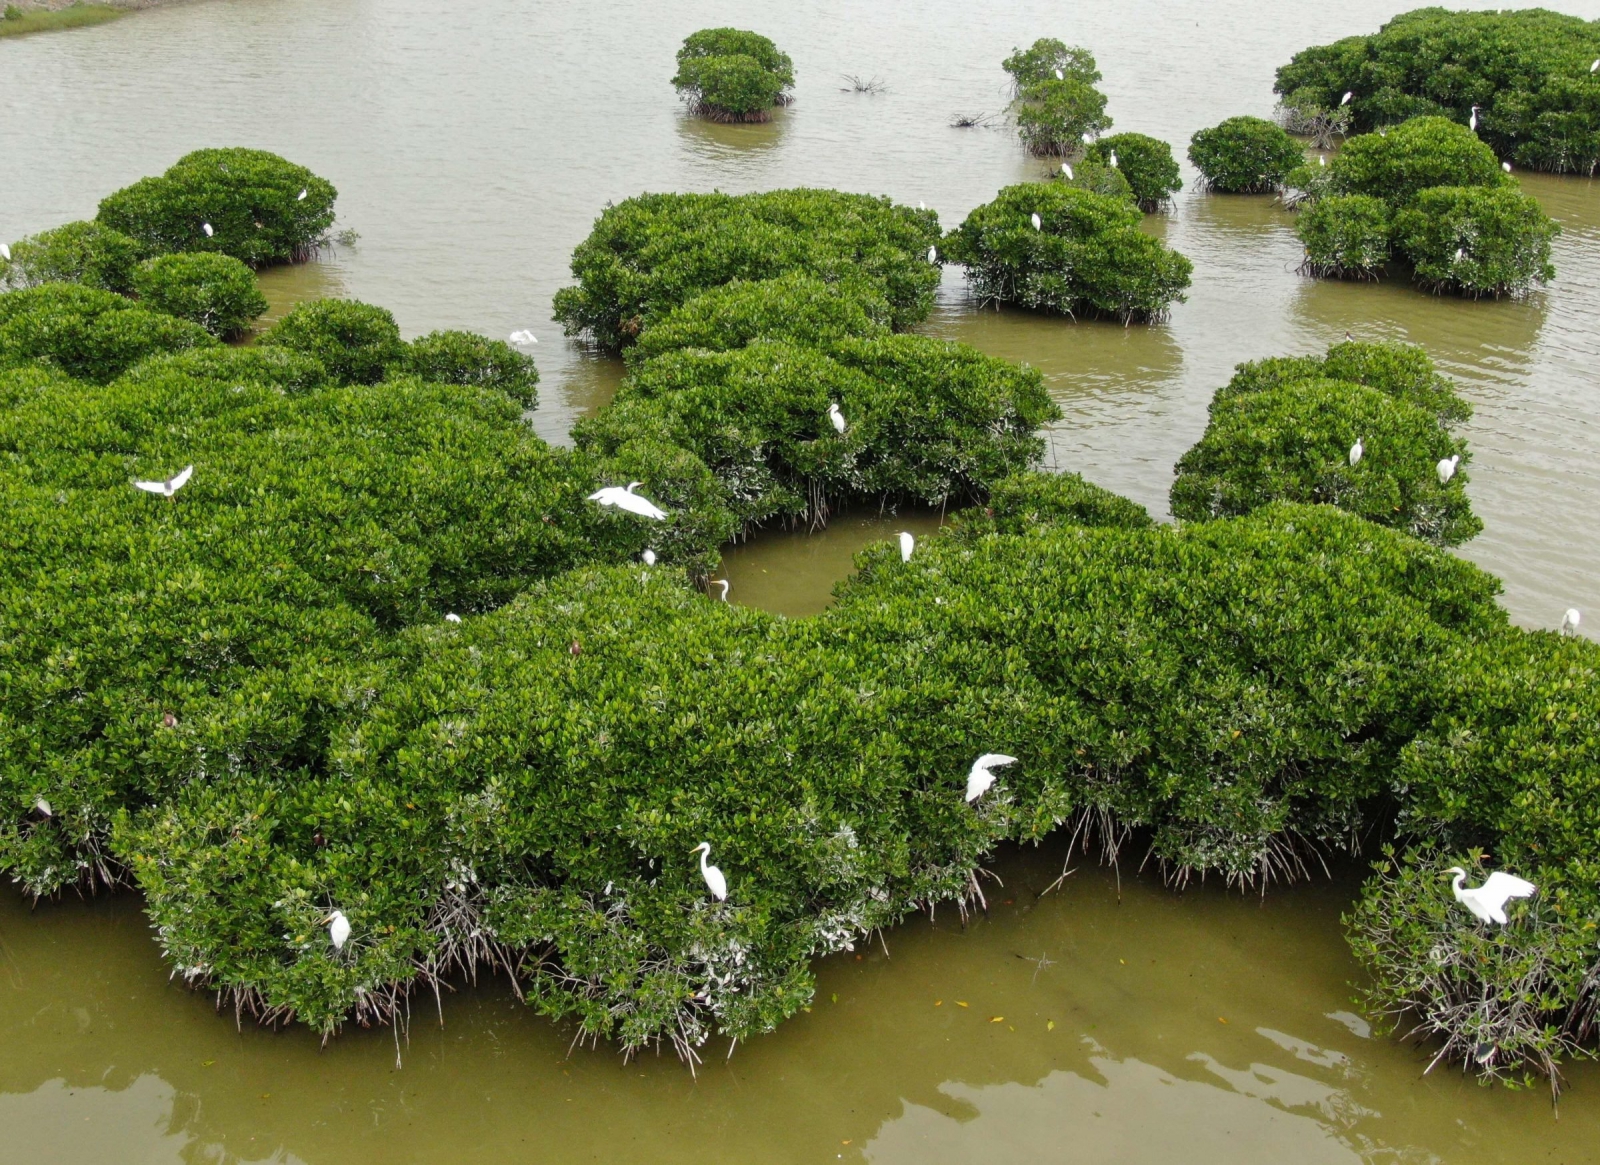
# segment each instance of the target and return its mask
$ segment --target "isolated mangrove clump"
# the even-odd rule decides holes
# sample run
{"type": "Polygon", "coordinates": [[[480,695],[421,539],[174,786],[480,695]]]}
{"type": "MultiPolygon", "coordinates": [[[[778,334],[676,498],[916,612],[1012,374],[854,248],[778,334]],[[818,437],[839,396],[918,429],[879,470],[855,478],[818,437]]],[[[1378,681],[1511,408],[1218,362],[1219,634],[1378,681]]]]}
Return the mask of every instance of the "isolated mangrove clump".
{"type": "Polygon", "coordinates": [[[1102,78],[1092,53],[1085,48],[1068,46],[1057,38],[1041,38],[1026,50],[1017,49],[1002,63],[1002,67],[1012,78],[1014,95],[1019,96],[1033,86],[1055,80],[1073,80],[1089,86],[1097,85],[1102,78]]]}
{"type": "Polygon", "coordinates": [[[199,325],[218,338],[233,338],[247,331],[253,321],[269,308],[251,269],[239,260],[212,251],[160,255],[141,264],[133,273],[133,289],[144,305],[199,325]]]}
{"type": "Polygon", "coordinates": [[[538,374],[533,359],[503,341],[490,339],[475,333],[456,330],[437,330],[408,343],[399,364],[405,372],[432,383],[488,388],[505,393],[524,408],[533,408],[537,401],[538,374]]]}
{"type": "Polygon", "coordinates": [[[70,376],[99,383],[108,382],[146,357],[215,344],[215,339],[199,325],[150,309],[114,293],[72,283],[49,283],[0,295],[0,368],[37,361],[70,376]]]}
{"type": "Polygon", "coordinates": [[[1303,191],[1298,231],[1307,253],[1303,269],[1317,275],[1373,277],[1390,254],[1406,260],[1420,286],[1474,297],[1520,295],[1554,276],[1549,247],[1559,228],[1498,164],[1491,150],[1467,128],[1441,117],[1418,117],[1387,132],[1354,136],[1326,166],[1301,167],[1290,180],[1303,191]]]}
{"type": "Polygon", "coordinates": [[[147,177],[104,198],[100,204],[97,221],[138,241],[149,254],[213,250],[240,260],[253,268],[308,259],[322,242],[334,221],[335,187],[309,170],[266,151],[236,148],[198,150],[186,155],[160,176],[147,177]]]}
{"type": "Polygon", "coordinates": [[[1153,212],[1170,203],[1172,195],[1183,187],[1179,168],[1168,143],[1144,134],[1126,132],[1100,138],[1084,150],[1084,162],[1093,161],[1108,165],[1113,155],[1116,159],[1116,170],[1126,181],[1134,200],[1144,212],[1153,212]]]}
{"type": "Polygon", "coordinates": [[[931,309],[940,269],[926,254],[940,239],[936,213],[898,205],[885,198],[815,189],[799,188],[752,194],[658,194],[637,196],[605,208],[588,238],[575,249],[571,266],[578,285],[557,292],[554,312],[569,335],[583,335],[607,350],[627,347],[646,328],[698,294],[737,280],[761,281],[798,271],[832,284],[868,286],[889,304],[889,324],[898,330],[922,320],[931,309]]]}
{"type": "Polygon", "coordinates": [[[1029,183],[1003,188],[992,202],[975,208],[959,228],[947,235],[941,249],[947,260],[965,265],[970,289],[979,300],[1006,303],[1063,314],[1107,317],[1129,322],[1159,322],[1190,283],[1191,262],[1139,229],[1142,216],[1133,204],[1057,183],[1029,183]]]}
{"type": "Polygon", "coordinates": [[[1012,105],[1020,138],[1034,155],[1059,156],[1079,153],[1083,143],[1113,124],[1105,112],[1107,98],[1096,86],[1102,78],[1092,54],[1086,49],[1066,46],[1062,41],[1047,38],[1036,41],[1028,50],[1015,50],[1002,66],[1013,78],[1014,99],[1012,105]]]}
{"type": "Polygon", "coordinates": [[[773,107],[790,104],[794,77],[792,61],[769,39],[756,33],[731,28],[702,29],[686,38],[677,55],[678,71],[671,82],[694,113],[717,121],[756,122],[769,121],[773,107]]]}
{"type": "Polygon", "coordinates": [[[1465,126],[1478,106],[1477,133],[1497,157],[1525,168],[1593,175],[1600,159],[1600,78],[1589,70],[1600,54],[1600,25],[1544,9],[1457,12],[1433,6],[1398,15],[1373,35],[1357,36],[1304,50],[1277,71],[1275,89],[1289,106],[1324,111],[1348,109],[1354,131],[1368,132],[1423,116],[1443,116],[1465,126]]]}
{"type": "Polygon", "coordinates": [[[1269,121],[1251,116],[1239,116],[1228,119],[1213,127],[1197,131],[1192,137],[1188,152],[1189,161],[1197,167],[1207,188],[1216,192],[1248,194],[1269,193],[1282,189],[1289,174],[1303,162],[1301,147],[1283,129],[1269,121]]]}
{"type": "Polygon", "coordinates": [[[134,268],[146,255],[145,249],[139,242],[117,231],[92,221],[77,221],[11,243],[11,261],[0,259],[0,290],[16,290],[52,282],[78,283],[96,289],[126,294],[132,290],[134,268]]]}

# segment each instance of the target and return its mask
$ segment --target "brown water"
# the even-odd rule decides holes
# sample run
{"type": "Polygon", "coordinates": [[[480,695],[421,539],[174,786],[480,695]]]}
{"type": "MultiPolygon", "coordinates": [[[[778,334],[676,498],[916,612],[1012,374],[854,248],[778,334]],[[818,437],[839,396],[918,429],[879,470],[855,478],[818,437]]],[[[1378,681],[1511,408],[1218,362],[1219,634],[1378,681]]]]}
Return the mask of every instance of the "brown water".
{"type": "MultiPolygon", "coordinates": [[[[825,1161],[1317,1162],[1600,1161],[1600,1073],[1577,1067],[1557,1121],[1545,1096],[1479,1088],[1452,1074],[1421,1075],[1426,1054],[1369,1033],[1353,1012],[1351,963],[1337,925],[1359,873],[1255,900],[1206,889],[1181,896],[1087,868],[1038,901],[1062,855],[1005,855],[993,914],[963,931],[951,917],[900,927],[880,949],[823,963],[816,1009],[724,1060],[719,1046],[694,1080],[671,1058],[623,1064],[610,1050],[567,1052],[571,1034],[527,1012],[499,982],[449,997],[443,1029],[423,1000],[398,1070],[393,1032],[353,1032],[321,1051],[305,1033],[238,1032],[202,998],[169,984],[134,896],[27,907],[0,894],[0,1162],[461,1162],[487,1160],[825,1161]]],[[[604,203],[646,190],[744,190],[806,184],[875,192],[936,207],[948,227],[1003,185],[1042,174],[1006,130],[951,130],[949,114],[1003,107],[1002,56],[1042,34],[1093,47],[1118,126],[1184,143],[1193,130],[1235,113],[1269,113],[1271,70],[1302,45],[1374,28],[1400,5],[1113,1],[890,5],[488,0],[445,8],[415,0],[214,0],[158,10],[99,28],[0,43],[0,239],[92,214],[97,198],[201,145],[242,144],[282,151],[337,183],[341,223],[362,237],[318,263],[265,276],[275,313],[314,295],[347,294],[391,307],[405,331],[535,328],[544,386],[533,424],[552,441],[614,392],[621,365],[562,339],[548,315],[571,253],[604,203]],[[677,43],[693,28],[722,22],[765,30],[796,59],[799,103],[766,126],[713,126],[684,119],[667,84],[677,43]],[[882,76],[890,91],[875,97],[840,92],[838,73],[882,76]]],[[[1301,280],[1291,218],[1266,199],[1183,196],[1152,228],[1196,261],[1195,287],[1164,328],[1130,328],[972,309],[949,271],[929,330],[1041,368],[1064,411],[1047,458],[1163,512],[1173,462],[1200,434],[1209,397],[1239,360],[1320,349],[1345,334],[1425,343],[1475,403],[1471,496],[1488,529],[1464,552],[1507,580],[1507,607],[1522,624],[1552,626],[1574,604],[1600,625],[1600,430],[1589,419],[1600,313],[1600,188],[1588,180],[1523,177],[1562,225],[1555,285],[1524,303],[1458,303],[1391,286],[1301,280]]],[[[938,528],[937,514],[846,515],[819,537],[764,535],[727,556],[732,599],[798,615],[817,611],[864,541],[938,528]]],[[[1563,8],[1600,17],[1600,0],[1563,8]]]]}

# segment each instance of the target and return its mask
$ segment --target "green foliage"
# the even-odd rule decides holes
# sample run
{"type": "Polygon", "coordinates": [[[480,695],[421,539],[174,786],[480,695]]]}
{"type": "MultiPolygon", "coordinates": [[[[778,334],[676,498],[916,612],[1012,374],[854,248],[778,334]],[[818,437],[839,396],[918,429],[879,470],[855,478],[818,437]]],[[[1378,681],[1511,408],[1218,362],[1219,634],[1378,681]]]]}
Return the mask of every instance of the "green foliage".
{"type": "Polygon", "coordinates": [[[1296,231],[1305,249],[1305,258],[1302,269],[1318,276],[1373,278],[1380,274],[1390,257],[1390,220],[1388,206],[1380,199],[1364,195],[1323,197],[1301,212],[1296,223],[1296,231]]]}
{"type": "Polygon", "coordinates": [[[1003,188],[992,202],[975,208],[959,228],[946,237],[941,251],[946,259],[966,265],[969,284],[979,298],[1072,315],[1107,316],[1125,321],[1160,321],[1189,284],[1191,262],[1139,230],[1140,214],[1131,204],[1057,183],[1030,183],[1003,188]],[[1043,229],[1032,227],[1033,214],[1039,214],[1043,229]]]}
{"type": "Polygon", "coordinates": [[[1516,187],[1515,181],[1502,171],[1492,151],[1467,128],[1440,117],[1418,117],[1383,133],[1363,134],[1350,139],[1328,165],[1333,193],[1366,195],[1384,200],[1395,212],[1411,206],[1423,189],[1440,186],[1516,187]]]}
{"type": "Polygon", "coordinates": [[[1542,9],[1458,13],[1432,6],[1396,16],[1373,35],[1353,37],[1302,51],[1277,72],[1275,88],[1290,103],[1335,109],[1346,91],[1355,94],[1349,104],[1355,129],[1369,131],[1420,116],[1443,116],[1465,125],[1474,105],[1480,105],[1478,133],[1498,157],[1535,169],[1592,174],[1600,160],[1600,79],[1589,72],[1592,61],[1600,56],[1600,29],[1592,22],[1542,9]]]}
{"type": "Polygon", "coordinates": [[[1298,380],[1257,392],[1236,394],[1214,402],[1205,435],[1179,460],[1170,503],[1175,518],[1197,522],[1242,515],[1276,501],[1331,504],[1380,525],[1396,527],[1437,545],[1455,545],[1476,535],[1483,525],[1471,512],[1462,470],[1441,487],[1436,472],[1437,461],[1466,450],[1441,427],[1433,413],[1378,390],[1336,380],[1298,380]],[[1364,444],[1364,456],[1352,467],[1347,454],[1358,438],[1364,444]]]}
{"type": "Polygon", "coordinates": [[[1283,130],[1269,121],[1249,116],[1238,116],[1226,120],[1214,127],[1197,131],[1192,137],[1188,152],[1189,159],[1199,170],[1207,187],[1214,191],[1229,193],[1268,193],[1281,189],[1287,178],[1303,161],[1301,147],[1283,130]]]}
{"type": "Polygon", "coordinates": [[[1464,421],[1472,417],[1471,405],[1457,394],[1453,382],[1439,373],[1424,349],[1413,345],[1348,341],[1333,345],[1324,357],[1273,358],[1239,365],[1230,383],[1217,391],[1213,406],[1240,394],[1266,391],[1282,385],[1304,380],[1329,379],[1367,386],[1432,412],[1442,424],[1464,421]]]}
{"type": "Polygon", "coordinates": [[[0,368],[37,360],[73,376],[104,383],[149,356],[215,344],[215,340],[199,326],[138,305],[113,293],[71,283],[46,283],[32,288],[0,294],[0,368]]]}
{"type": "Polygon", "coordinates": [[[141,264],[134,274],[134,289],[142,302],[154,309],[199,324],[215,337],[232,338],[248,330],[252,322],[269,308],[250,268],[236,258],[211,252],[160,255],[141,264]]]}
{"type": "Polygon", "coordinates": [[[606,208],[588,238],[575,250],[571,268],[579,284],[556,293],[555,313],[569,335],[585,335],[604,348],[619,349],[634,341],[641,331],[702,292],[738,280],[757,281],[800,272],[833,284],[848,284],[888,300],[891,325],[900,330],[922,319],[931,309],[940,269],[927,261],[927,248],[940,240],[936,213],[892,204],[888,199],[816,189],[794,189],[747,195],[701,194],[642,195],[606,208]]]}
{"type": "Polygon", "coordinates": [[[1099,139],[1085,150],[1085,158],[1108,164],[1113,152],[1117,159],[1117,170],[1125,179],[1136,202],[1146,212],[1154,211],[1169,203],[1172,195],[1183,187],[1179,169],[1168,143],[1146,135],[1128,132],[1099,139]]]}
{"type": "Polygon", "coordinates": [[[71,282],[124,295],[132,289],[134,267],[144,256],[143,248],[138,242],[119,232],[92,221],[78,221],[12,243],[10,262],[0,259],[0,288],[21,289],[51,282],[71,282]]]}
{"type": "Polygon", "coordinates": [[[1154,526],[1153,520],[1143,506],[1093,484],[1074,473],[1021,472],[993,484],[986,508],[964,513],[960,533],[969,539],[991,533],[1020,534],[1043,525],[1074,525],[1134,529],[1154,526]]]}
{"type": "Polygon", "coordinates": [[[1095,86],[1102,78],[1092,54],[1087,49],[1068,46],[1058,39],[1040,38],[1027,50],[1015,49],[1001,67],[1012,76],[1015,90],[1018,95],[1036,85],[1055,80],[1073,80],[1088,86],[1095,86]]]}
{"type": "Polygon", "coordinates": [[[147,357],[118,378],[127,383],[138,383],[175,376],[236,385],[249,384],[274,388],[289,394],[300,393],[325,386],[329,377],[321,362],[314,357],[282,347],[257,345],[248,347],[218,346],[193,348],[177,353],[147,357]]]}
{"type": "Polygon", "coordinates": [[[1080,150],[1085,135],[1094,135],[1110,127],[1112,121],[1105,111],[1107,97],[1091,84],[1072,78],[1057,80],[1053,78],[1026,86],[1021,92],[1015,110],[1019,136],[1032,153],[1043,156],[1072,154],[1080,150]]]}
{"type": "Polygon", "coordinates": [[[771,40],[752,32],[728,28],[703,29],[687,37],[677,55],[678,71],[671,82],[696,113],[721,120],[766,121],[773,106],[788,104],[787,91],[795,84],[791,58],[779,51],[771,40]]]}
{"type": "Polygon", "coordinates": [[[1085,156],[1075,164],[1065,163],[1061,165],[1071,167],[1072,173],[1070,179],[1064,168],[1051,176],[1051,181],[1121,201],[1135,202],[1132,186],[1122,172],[1093,157],[1085,156]]]}
{"type": "Polygon", "coordinates": [[[229,148],[198,150],[184,156],[161,176],[145,178],[101,200],[97,221],[139,241],[150,253],[217,251],[256,267],[308,258],[334,222],[335,187],[306,169],[265,151],[229,148]]]}
{"type": "Polygon", "coordinates": [[[1517,189],[1473,187],[1436,187],[1422,191],[1410,207],[1394,218],[1395,244],[1413,266],[1417,281],[1428,287],[1476,297],[1526,294],[1534,285],[1549,281],[1556,274],[1551,260],[1551,242],[1560,229],[1534,198],[1517,189]]]}
{"type": "Polygon", "coordinates": [[[281,346],[317,359],[337,384],[371,384],[381,380],[389,369],[405,360],[407,352],[392,314],[387,309],[349,300],[325,299],[298,303],[260,338],[263,346],[281,346]]]}
{"type": "Polygon", "coordinates": [[[407,344],[401,363],[405,371],[425,381],[488,388],[503,392],[527,409],[536,405],[538,376],[533,359],[506,343],[463,331],[434,331],[407,344]]]}

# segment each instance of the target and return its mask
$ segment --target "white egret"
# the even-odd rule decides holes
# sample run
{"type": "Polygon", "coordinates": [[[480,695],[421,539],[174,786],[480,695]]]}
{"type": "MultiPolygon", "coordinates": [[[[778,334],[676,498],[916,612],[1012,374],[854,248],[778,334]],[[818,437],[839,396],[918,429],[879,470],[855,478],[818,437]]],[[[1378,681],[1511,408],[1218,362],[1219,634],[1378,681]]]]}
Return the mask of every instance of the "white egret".
{"type": "Polygon", "coordinates": [[[713,579],[709,581],[711,585],[720,585],[721,589],[720,600],[725,603],[729,601],[728,596],[730,588],[730,582],[726,579],[713,579]]]}
{"type": "Polygon", "coordinates": [[[994,784],[996,777],[991,768],[1015,763],[1017,758],[1004,754],[984,753],[974,762],[969,773],[965,798],[967,802],[974,802],[994,784]]]}
{"type": "Polygon", "coordinates": [[[1570,608],[1565,613],[1560,632],[1565,635],[1576,635],[1581,621],[1581,612],[1575,608],[1570,608]]]}
{"type": "Polygon", "coordinates": [[[1503,905],[1510,898],[1527,898],[1536,892],[1535,885],[1519,877],[1500,871],[1491,872],[1481,887],[1470,889],[1462,887],[1467,875],[1462,867],[1453,867],[1444,873],[1453,874],[1452,889],[1455,899],[1466,907],[1478,920],[1504,925],[1508,921],[1503,905]]]}
{"type": "Polygon", "coordinates": [[[0,243],[0,259],[10,262],[12,255],[8,244],[0,243]]]}
{"type": "Polygon", "coordinates": [[[915,537],[909,532],[903,531],[898,534],[902,562],[908,562],[912,556],[915,546],[915,537]]]}
{"type": "Polygon", "coordinates": [[[1439,481],[1442,486],[1448,483],[1454,475],[1460,459],[1460,455],[1453,455],[1448,458],[1440,460],[1436,466],[1439,481]]]}
{"type": "Polygon", "coordinates": [[[1508,161],[1502,163],[1502,170],[1507,173],[1512,173],[1512,164],[1508,161]]]}
{"type": "Polygon", "coordinates": [[[1343,96],[1340,103],[1341,107],[1348,104],[1353,99],[1353,91],[1347,91],[1343,96]]]}
{"type": "Polygon", "coordinates": [[[1454,256],[1453,262],[1459,263],[1465,256],[1464,248],[1458,248],[1454,256]]]}
{"type": "Polygon", "coordinates": [[[634,480],[625,487],[609,487],[603,488],[590,495],[588,499],[601,505],[620,509],[655,520],[661,520],[667,518],[667,513],[645,498],[632,492],[642,483],[634,480]]]}
{"type": "Polygon", "coordinates": [[[1326,167],[1326,159],[1325,154],[1319,154],[1319,167],[1326,167]]]}
{"type": "Polygon", "coordinates": [[[836,433],[843,435],[847,428],[847,424],[841,412],[837,403],[830,403],[828,411],[828,417],[836,433]]]}
{"type": "Polygon", "coordinates": [[[721,869],[706,862],[710,851],[710,842],[702,842],[689,852],[700,854],[700,870],[703,878],[713,897],[720,902],[727,898],[727,883],[721,869]]]}
{"type": "Polygon", "coordinates": [[[647,548],[642,553],[641,557],[646,566],[653,566],[657,563],[657,556],[653,549],[647,548]]]}
{"type": "Polygon", "coordinates": [[[1071,165],[1063,161],[1061,164],[1061,171],[1069,181],[1074,179],[1074,174],[1071,165]]]}
{"type": "Polygon", "coordinates": [[[1111,168],[1118,168],[1119,163],[1114,149],[1109,152],[1109,164],[1111,168]]]}
{"type": "Polygon", "coordinates": [[[462,620],[459,614],[452,612],[445,615],[445,621],[454,624],[460,624],[462,620]]]}
{"type": "Polygon", "coordinates": [[[352,928],[348,919],[341,910],[335,909],[322,921],[328,925],[329,936],[336,950],[341,950],[350,938],[352,928]]]}
{"type": "Polygon", "coordinates": [[[162,481],[134,481],[133,485],[138,489],[171,499],[179,489],[183,487],[190,479],[195,466],[191,465],[171,477],[162,481]]]}
{"type": "Polygon", "coordinates": [[[202,230],[207,237],[213,237],[214,233],[213,228],[209,222],[202,222],[202,230]]]}
{"type": "Polygon", "coordinates": [[[1064,73],[1062,69],[1058,68],[1054,72],[1057,80],[1064,80],[1064,73]]]}
{"type": "Polygon", "coordinates": [[[48,818],[53,817],[53,810],[48,800],[41,796],[36,801],[35,808],[43,817],[48,818]]]}
{"type": "Polygon", "coordinates": [[[297,201],[304,201],[308,195],[308,189],[304,188],[298,193],[297,201]]]}
{"type": "Polygon", "coordinates": [[[930,264],[934,264],[938,262],[938,253],[936,245],[930,245],[927,254],[927,260],[930,264]]]}
{"type": "Polygon", "coordinates": [[[1042,230],[1042,220],[1039,214],[1036,212],[1031,215],[1031,224],[1035,230],[1042,230]]]}
{"type": "Polygon", "coordinates": [[[1471,107],[1471,113],[1469,119],[1469,128],[1475,132],[1477,128],[1478,120],[1477,115],[1479,106],[1475,105],[1471,107]]]}
{"type": "Polygon", "coordinates": [[[509,339],[510,343],[517,345],[524,345],[537,344],[537,340],[531,330],[525,329],[521,329],[511,333],[509,339]]]}
{"type": "Polygon", "coordinates": [[[1091,134],[1087,132],[1082,134],[1082,142],[1086,145],[1092,144],[1093,139],[1091,134]]]}
{"type": "Polygon", "coordinates": [[[1355,467],[1361,461],[1364,454],[1364,444],[1362,439],[1358,438],[1349,451],[1348,459],[1350,467],[1355,467]]]}
{"type": "Polygon", "coordinates": [[[925,201],[919,199],[919,210],[925,210],[927,209],[925,201]]]}
{"type": "Polygon", "coordinates": [[[1589,72],[1592,74],[1600,70],[1600,58],[1597,58],[1591,65],[1589,72]]]}

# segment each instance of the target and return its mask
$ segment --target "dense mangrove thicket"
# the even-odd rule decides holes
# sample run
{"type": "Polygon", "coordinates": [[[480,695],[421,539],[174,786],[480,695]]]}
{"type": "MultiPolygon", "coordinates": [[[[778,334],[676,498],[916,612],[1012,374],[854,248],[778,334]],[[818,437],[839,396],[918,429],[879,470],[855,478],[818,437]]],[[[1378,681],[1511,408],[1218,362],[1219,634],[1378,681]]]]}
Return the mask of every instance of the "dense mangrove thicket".
{"type": "Polygon", "coordinates": [[[125,294],[131,291],[134,268],[145,256],[145,248],[136,240],[93,221],[78,221],[10,243],[10,260],[0,258],[0,289],[13,290],[54,282],[80,283],[96,289],[125,294]]]}
{"type": "Polygon", "coordinates": [[[49,283],[0,295],[0,367],[39,362],[86,381],[107,382],[147,357],[215,344],[216,340],[200,325],[146,307],[114,293],[72,283],[49,283]]]}
{"type": "Polygon", "coordinates": [[[160,255],[141,264],[133,273],[133,289],[144,306],[199,324],[213,335],[223,339],[241,336],[269,306],[248,266],[239,260],[212,251],[160,255]]]}
{"type": "Polygon", "coordinates": [[[992,202],[977,207],[942,243],[943,257],[966,267],[969,286],[978,299],[1067,314],[1116,318],[1126,323],[1160,321],[1190,283],[1191,261],[1140,230],[1141,213],[1131,203],[1059,183],[1028,183],[1003,188],[992,202]]]}
{"type": "Polygon", "coordinates": [[[1102,76],[1091,53],[1087,49],[1067,46],[1059,40],[1048,38],[1037,40],[1028,50],[1016,50],[1001,66],[1012,76],[1014,93],[1013,111],[1021,140],[1033,154],[1058,156],[1079,153],[1084,143],[1111,126],[1112,120],[1106,113],[1107,96],[1096,87],[1102,76]]]}
{"type": "Polygon", "coordinates": [[[1477,132],[1497,157],[1527,168],[1592,175],[1600,161],[1600,80],[1590,67],[1600,55],[1600,24],[1542,9],[1458,13],[1432,6],[1396,16],[1373,35],[1353,37],[1303,50],[1277,72],[1275,88],[1287,105],[1310,117],[1340,109],[1346,92],[1353,129],[1369,132],[1419,116],[1442,116],[1465,125],[1477,106],[1477,132]]]}
{"type": "Polygon", "coordinates": [[[780,51],[769,38],[747,31],[724,27],[700,30],[687,37],[677,54],[678,70],[671,82],[695,114],[715,120],[733,122],[758,122],[770,120],[772,108],[788,104],[795,78],[791,58],[780,51]]]}
{"type": "Polygon", "coordinates": [[[1194,133],[1187,156],[1200,172],[1203,183],[1209,190],[1225,193],[1255,194],[1275,192],[1283,187],[1288,177],[1303,161],[1302,149],[1282,128],[1266,120],[1250,116],[1238,116],[1194,133]]]}
{"type": "Polygon", "coordinates": [[[1326,358],[1242,365],[1233,382],[1213,399],[1206,432],[1178,463],[1169,501],[1175,518],[1200,521],[1245,514],[1275,501],[1326,503],[1355,513],[1377,524],[1395,527],[1436,545],[1455,546],[1482,531],[1466,496],[1466,443],[1449,435],[1440,408],[1451,418],[1464,418],[1468,410],[1421,351],[1398,346],[1349,343],[1335,346],[1326,358]],[[1438,463],[1455,457],[1448,482],[1439,481],[1438,463]],[[1430,386],[1423,400],[1411,399],[1418,383],[1430,386]],[[1349,380],[1329,373],[1330,368],[1355,372],[1349,380]]]}
{"type": "Polygon", "coordinates": [[[1288,181],[1302,192],[1296,203],[1302,211],[1297,228],[1307,254],[1302,268],[1315,275],[1376,277],[1391,254],[1405,260],[1419,286],[1475,297],[1522,294],[1555,276],[1549,253],[1559,227],[1498,163],[1489,147],[1465,127],[1441,117],[1417,117],[1389,131],[1354,136],[1327,165],[1301,167],[1288,181]]]}

